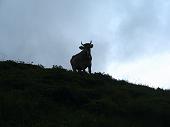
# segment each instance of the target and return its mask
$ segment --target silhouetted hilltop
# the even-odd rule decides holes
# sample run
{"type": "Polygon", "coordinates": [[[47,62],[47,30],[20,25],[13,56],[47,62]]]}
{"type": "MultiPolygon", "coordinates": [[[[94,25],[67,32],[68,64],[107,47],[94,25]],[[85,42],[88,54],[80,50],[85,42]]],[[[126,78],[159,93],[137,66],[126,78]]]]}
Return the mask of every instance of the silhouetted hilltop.
{"type": "Polygon", "coordinates": [[[166,90],[149,88],[149,87],[140,85],[132,84],[122,80],[117,80],[106,74],[99,73],[95,73],[91,75],[74,73],[65,69],[60,66],[53,66],[53,68],[45,68],[41,65],[35,65],[22,63],[18,63],[13,61],[0,62],[0,126],[3,127],[170,127],[170,91],[166,90]]]}

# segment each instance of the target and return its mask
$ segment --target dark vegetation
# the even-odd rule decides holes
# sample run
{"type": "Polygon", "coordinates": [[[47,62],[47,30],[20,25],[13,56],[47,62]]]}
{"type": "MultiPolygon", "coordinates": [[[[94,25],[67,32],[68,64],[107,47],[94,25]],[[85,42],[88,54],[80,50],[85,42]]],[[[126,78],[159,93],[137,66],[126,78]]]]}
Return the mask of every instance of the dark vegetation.
{"type": "Polygon", "coordinates": [[[91,75],[74,73],[65,69],[60,66],[53,66],[53,68],[45,68],[41,65],[34,65],[9,61],[0,62],[0,127],[170,127],[170,91],[166,90],[150,88],[146,86],[132,84],[122,80],[117,80],[106,74],[99,73],[95,73],[91,75]]]}

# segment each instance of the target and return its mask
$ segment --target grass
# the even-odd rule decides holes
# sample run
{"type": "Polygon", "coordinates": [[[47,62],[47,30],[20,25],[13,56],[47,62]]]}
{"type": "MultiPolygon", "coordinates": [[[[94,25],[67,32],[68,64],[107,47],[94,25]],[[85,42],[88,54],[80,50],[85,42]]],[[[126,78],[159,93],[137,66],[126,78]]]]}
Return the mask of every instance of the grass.
{"type": "Polygon", "coordinates": [[[65,69],[60,66],[54,66],[51,68],[45,68],[41,65],[33,65],[22,62],[4,61],[0,63],[0,126],[5,127],[148,127],[152,126],[157,127],[170,127],[170,91],[168,90],[156,89],[145,86],[134,84],[121,80],[117,80],[106,74],[98,73],[90,74],[79,74],[65,69]]]}

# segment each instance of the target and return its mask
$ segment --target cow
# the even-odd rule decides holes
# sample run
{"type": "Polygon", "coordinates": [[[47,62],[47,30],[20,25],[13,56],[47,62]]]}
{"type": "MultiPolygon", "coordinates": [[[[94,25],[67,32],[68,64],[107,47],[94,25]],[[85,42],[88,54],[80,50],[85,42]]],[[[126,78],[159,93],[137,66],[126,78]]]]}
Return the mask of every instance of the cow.
{"type": "Polygon", "coordinates": [[[84,45],[81,41],[81,46],[78,48],[82,50],[81,52],[75,55],[73,55],[70,61],[72,68],[74,72],[78,72],[76,71],[81,72],[83,70],[84,73],[85,71],[85,70],[88,66],[88,71],[91,75],[92,58],[91,53],[91,48],[93,48],[93,45],[91,40],[90,43],[85,43],[84,45]]]}

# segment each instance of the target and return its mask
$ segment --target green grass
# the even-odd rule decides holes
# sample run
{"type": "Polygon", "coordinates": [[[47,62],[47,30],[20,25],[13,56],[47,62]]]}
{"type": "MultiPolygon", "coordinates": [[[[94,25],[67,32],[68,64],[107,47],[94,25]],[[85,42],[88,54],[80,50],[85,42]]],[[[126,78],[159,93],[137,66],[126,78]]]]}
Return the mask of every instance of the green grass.
{"type": "Polygon", "coordinates": [[[117,80],[106,74],[99,73],[95,73],[91,75],[75,73],[62,68],[61,66],[53,66],[53,68],[45,68],[41,65],[33,65],[24,63],[20,63],[12,61],[4,61],[0,63],[0,127],[152,127],[150,126],[159,127],[170,127],[170,91],[168,90],[156,89],[145,86],[134,84],[121,80],[117,80]]]}

